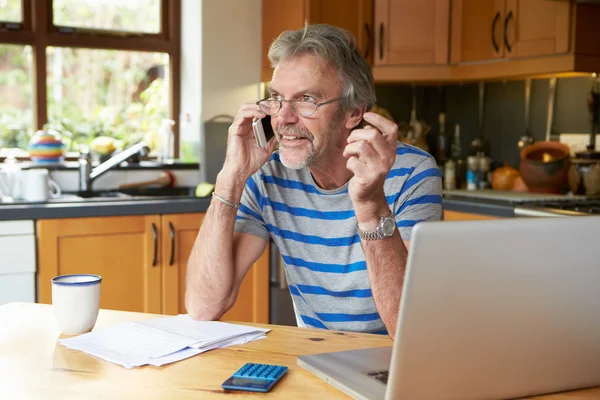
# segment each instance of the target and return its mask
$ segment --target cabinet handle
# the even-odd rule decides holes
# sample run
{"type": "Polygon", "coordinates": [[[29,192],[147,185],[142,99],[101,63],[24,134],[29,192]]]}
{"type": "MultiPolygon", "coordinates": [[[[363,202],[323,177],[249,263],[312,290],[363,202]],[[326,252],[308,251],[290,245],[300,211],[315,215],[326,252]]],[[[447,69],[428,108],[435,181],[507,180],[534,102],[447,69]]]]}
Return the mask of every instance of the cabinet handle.
{"type": "Polygon", "coordinates": [[[171,253],[170,257],[169,266],[172,266],[174,262],[175,242],[175,231],[172,222],[169,222],[169,226],[171,242],[171,253]]]}
{"type": "Polygon", "coordinates": [[[512,48],[508,40],[507,33],[507,28],[510,20],[511,20],[513,16],[512,9],[508,14],[505,20],[504,25],[504,42],[506,49],[507,47],[508,52],[511,52],[512,48]]]}
{"type": "Polygon", "coordinates": [[[157,262],[158,244],[158,235],[157,228],[155,224],[156,223],[152,223],[152,229],[154,244],[154,252],[152,264],[152,267],[156,266],[157,262]]]}
{"type": "Polygon", "coordinates": [[[371,43],[371,33],[370,28],[368,23],[365,23],[366,44],[364,55],[364,58],[367,59],[369,55],[370,51],[371,43]]]}
{"type": "Polygon", "coordinates": [[[383,58],[383,48],[384,50],[383,42],[384,28],[383,23],[380,23],[379,36],[379,57],[381,61],[383,58]]]}
{"type": "Polygon", "coordinates": [[[499,52],[499,46],[497,42],[496,43],[495,32],[496,26],[498,22],[500,19],[500,12],[497,12],[494,18],[492,23],[491,34],[491,38],[493,46],[495,52],[499,52]]]}

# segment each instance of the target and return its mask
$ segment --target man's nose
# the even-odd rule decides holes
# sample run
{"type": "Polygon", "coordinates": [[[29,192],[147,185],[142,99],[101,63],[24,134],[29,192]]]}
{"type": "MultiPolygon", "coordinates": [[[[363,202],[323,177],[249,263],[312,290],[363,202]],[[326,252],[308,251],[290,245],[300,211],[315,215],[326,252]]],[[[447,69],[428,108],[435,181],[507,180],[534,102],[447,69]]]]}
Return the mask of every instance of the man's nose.
{"type": "Polygon", "coordinates": [[[277,120],[279,124],[283,125],[294,124],[298,122],[298,116],[293,110],[290,102],[284,100],[277,116],[277,120]]]}

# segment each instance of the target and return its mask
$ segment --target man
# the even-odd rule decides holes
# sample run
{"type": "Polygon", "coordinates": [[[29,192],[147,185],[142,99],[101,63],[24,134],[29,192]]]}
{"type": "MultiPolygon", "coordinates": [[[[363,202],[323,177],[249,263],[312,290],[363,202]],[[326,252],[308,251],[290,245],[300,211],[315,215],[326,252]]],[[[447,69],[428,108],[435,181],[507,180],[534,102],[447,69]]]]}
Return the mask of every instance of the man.
{"type": "Polygon", "coordinates": [[[441,219],[441,179],[435,161],[429,154],[397,141],[397,125],[383,117],[365,111],[376,102],[372,76],[369,66],[359,53],[349,32],[329,25],[312,25],[302,30],[284,32],[271,45],[268,55],[274,70],[267,100],[243,104],[230,128],[224,165],[217,178],[214,194],[190,258],[187,277],[186,304],[188,313],[195,319],[219,319],[234,303],[243,277],[272,238],[281,252],[299,326],[389,334],[394,337],[411,229],[418,221],[441,219]],[[264,149],[256,145],[251,126],[253,118],[269,116],[276,135],[264,149]]]}

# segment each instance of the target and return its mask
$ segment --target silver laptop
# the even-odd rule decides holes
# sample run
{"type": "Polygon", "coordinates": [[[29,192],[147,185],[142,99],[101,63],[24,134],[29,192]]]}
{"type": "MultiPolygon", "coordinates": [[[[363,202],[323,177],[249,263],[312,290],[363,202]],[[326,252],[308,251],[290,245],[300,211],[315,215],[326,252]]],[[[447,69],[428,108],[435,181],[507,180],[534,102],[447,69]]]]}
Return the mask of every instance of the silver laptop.
{"type": "Polygon", "coordinates": [[[394,347],[388,347],[301,356],[296,360],[300,366],[357,399],[461,399],[506,399],[600,385],[600,216],[560,218],[519,218],[485,221],[429,222],[418,224],[413,231],[394,347]]]}

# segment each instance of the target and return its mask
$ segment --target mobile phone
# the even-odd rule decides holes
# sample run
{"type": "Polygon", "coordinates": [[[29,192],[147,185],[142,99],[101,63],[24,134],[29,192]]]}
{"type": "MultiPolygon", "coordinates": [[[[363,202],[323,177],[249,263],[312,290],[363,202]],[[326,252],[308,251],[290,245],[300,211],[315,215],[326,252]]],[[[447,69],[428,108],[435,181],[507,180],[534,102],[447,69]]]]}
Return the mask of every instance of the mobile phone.
{"type": "Polygon", "coordinates": [[[255,118],[252,123],[253,130],[256,140],[257,145],[260,147],[266,147],[269,141],[275,134],[271,125],[271,117],[272,116],[268,115],[264,118],[260,119],[255,118]]]}

